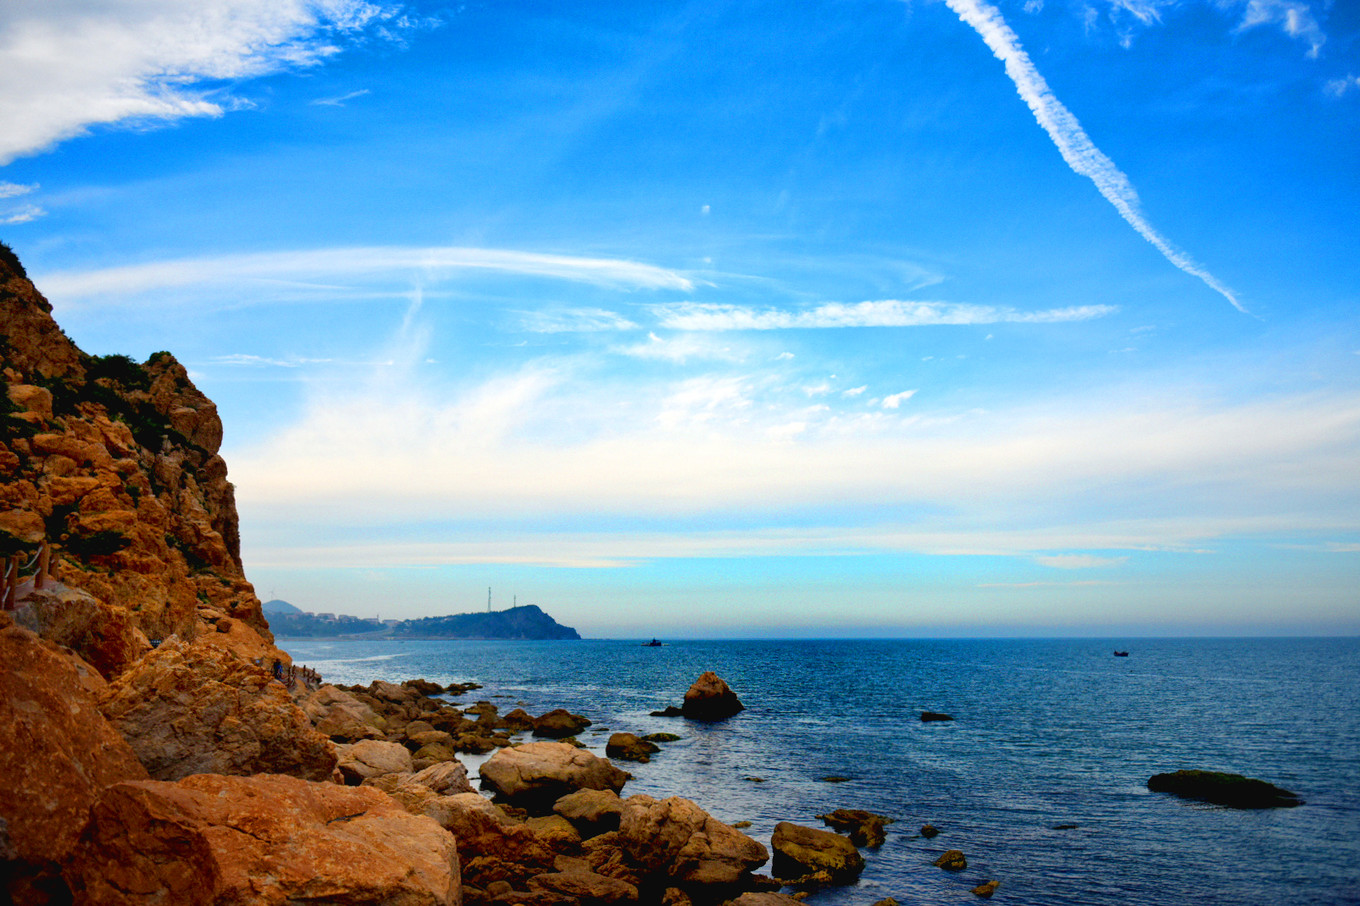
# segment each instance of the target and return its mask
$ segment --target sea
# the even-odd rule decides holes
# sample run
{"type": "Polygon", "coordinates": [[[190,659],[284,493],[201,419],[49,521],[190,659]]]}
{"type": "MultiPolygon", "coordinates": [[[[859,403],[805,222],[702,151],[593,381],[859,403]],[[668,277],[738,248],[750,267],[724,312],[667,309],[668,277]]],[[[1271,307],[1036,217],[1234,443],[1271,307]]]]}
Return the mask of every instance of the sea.
{"type": "MultiPolygon", "coordinates": [[[[458,701],[490,700],[504,713],[518,706],[535,715],[562,706],[595,722],[580,740],[601,756],[610,732],[677,733],[648,764],[622,764],[633,775],[622,794],[683,795],[726,823],[752,822],[746,833],[765,843],[780,820],[821,828],[818,816],[840,807],[867,809],[894,819],[883,847],[865,850],[867,866],[856,886],[824,889],[807,900],[815,906],[866,906],[890,895],[902,904],[978,903],[970,889],[988,879],[1001,882],[992,902],[1041,906],[1109,904],[1360,904],[1360,638],[1208,639],[1121,640],[1128,657],[1116,657],[1110,640],[866,640],[668,641],[661,648],[630,641],[462,641],[282,640],[294,657],[340,685],[413,678],[484,685],[458,701]],[[1244,811],[1191,802],[1146,790],[1150,775],[1185,768],[1227,771],[1267,780],[1302,796],[1300,807],[1244,811]],[[716,725],[648,715],[681,702],[688,686],[706,669],[725,678],[747,710],[716,725]],[[946,849],[963,850],[969,867],[955,875],[930,864],[946,849]],[[953,722],[921,722],[924,710],[949,713],[953,722]],[[933,840],[919,835],[926,822],[941,830],[933,840]]],[[[485,757],[462,756],[474,777],[485,757]]]]}

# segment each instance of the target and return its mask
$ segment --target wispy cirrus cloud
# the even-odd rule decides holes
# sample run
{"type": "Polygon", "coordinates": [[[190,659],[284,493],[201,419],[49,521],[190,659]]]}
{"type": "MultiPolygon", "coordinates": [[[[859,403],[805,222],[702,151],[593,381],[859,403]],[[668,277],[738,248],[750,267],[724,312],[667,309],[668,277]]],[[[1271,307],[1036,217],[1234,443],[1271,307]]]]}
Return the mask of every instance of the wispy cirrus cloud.
{"type": "Polygon", "coordinates": [[[1034,557],[1034,561],[1041,565],[1058,569],[1078,569],[1111,568],[1124,564],[1129,558],[1125,556],[1114,557],[1083,554],[1054,554],[1034,557]]]}
{"type": "Polygon", "coordinates": [[[340,53],[343,46],[384,30],[397,31],[413,25],[398,3],[366,0],[123,0],[117,3],[91,3],[80,0],[7,0],[0,28],[0,142],[0,166],[22,155],[38,153],[95,125],[165,123],[187,117],[215,117],[244,104],[223,84],[282,71],[312,67],[340,53]]]}
{"type": "Polygon", "coordinates": [[[981,36],[1005,70],[1040,125],[1051,138],[1064,160],[1075,173],[1090,178],[1102,196],[1113,205],[1123,219],[1171,263],[1184,272],[1199,279],[1241,311],[1246,311],[1233,292],[1205,268],[1157,231],[1144,215],[1138,195],[1127,177],[1090,139],[1074,115],[1058,100],[1021,45],[1017,36],[996,8],[983,0],[946,0],[950,9],[981,36]]]}
{"type": "Polygon", "coordinates": [[[743,360],[743,355],[729,345],[712,343],[696,336],[685,334],[671,338],[663,338],[654,333],[649,333],[646,341],[617,348],[616,352],[632,358],[664,361],[680,364],[693,360],[711,360],[737,362],[743,360]]]}
{"type": "Polygon", "coordinates": [[[522,326],[530,332],[550,334],[557,333],[584,333],[635,330],[639,325],[620,314],[600,308],[574,308],[528,312],[522,316],[522,326]]]}
{"type": "Polygon", "coordinates": [[[1296,0],[1248,0],[1242,21],[1236,30],[1241,31],[1267,25],[1275,25],[1290,37],[1304,41],[1310,48],[1307,55],[1311,58],[1317,58],[1326,39],[1325,35],[1307,3],[1296,0]]]}
{"type": "Polygon", "coordinates": [[[1106,305],[1076,306],[1030,312],[1001,307],[934,301],[877,300],[854,303],[826,303],[806,310],[764,309],[717,303],[669,303],[652,307],[661,325],[670,329],[697,331],[761,330],[872,327],[901,327],[990,324],[1003,322],[1022,323],[1049,323],[1087,320],[1111,315],[1119,309],[1106,305]]]}
{"type": "Polygon", "coordinates": [[[334,282],[399,273],[435,282],[462,271],[488,271],[571,281],[623,289],[693,289],[692,281],[676,271],[628,260],[579,257],[499,249],[455,247],[405,247],[383,246],[286,251],[164,261],[86,271],[48,273],[39,278],[46,294],[55,300],[72,301],[97,297],[103,299],[195,285],[238,285],[247,280],[334,282]]]}
{"type": "Polygon", "coordinates": [[[368,95],[372,92],[368,89],[361,89],[338,96],[326,98],[319,98],[309,102],[315,106],[331,106],[340,107],[345,105],[348,101],[368,95]]]}
{"type": "MultiPolygon", "coordinates": [[[[38,205],[27,203],[15,207],[0,208],[0,224],[17,224],[29,222],[45,215],[46,211],[38,205]]],[[[39,188],[38,184],[21,184],[10,182],[0,181],[0,200],[16,198],[21,197],[35,191],[39,188]]]]}

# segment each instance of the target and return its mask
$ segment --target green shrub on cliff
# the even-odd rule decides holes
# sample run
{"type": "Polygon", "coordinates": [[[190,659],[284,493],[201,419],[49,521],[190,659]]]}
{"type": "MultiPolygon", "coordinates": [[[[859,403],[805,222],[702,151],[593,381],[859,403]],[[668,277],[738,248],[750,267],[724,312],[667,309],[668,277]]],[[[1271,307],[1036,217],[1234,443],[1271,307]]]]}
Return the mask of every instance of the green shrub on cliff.
{"type": "Polygon", "coordinates": [[[26,271],[13,250],[7,243],[0,242],[0,262],[4,263],[20,277],[27,278],[26,271]]]}

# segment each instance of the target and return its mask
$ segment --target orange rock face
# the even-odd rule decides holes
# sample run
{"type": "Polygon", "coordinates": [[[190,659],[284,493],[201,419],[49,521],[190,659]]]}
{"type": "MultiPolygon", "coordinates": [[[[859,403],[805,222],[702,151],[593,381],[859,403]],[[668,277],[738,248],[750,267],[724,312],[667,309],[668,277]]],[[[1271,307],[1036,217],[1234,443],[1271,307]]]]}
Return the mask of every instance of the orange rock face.
{"type": "Polygon", "coordinates": [[[329,779],[337,761],[335,751],[328,739],[317,732],[286,690],[268,671],[215,644],[217,634],[189,645],[171,638],[122,674],[101,697],[100,706],[107,719],[129,742],[152,778],[172,780],[198,773],[247,774],[262,772],[284,774],[315,780],[329,779]]]}
{"type": "Polygon", "coordinates": [[[123,783],[108,788],[93,809],[90,824],[65,873],[77,901],[100,906],[143,904],[288,904],[304,902],[406,906],[459,906],[462,896],[455,839],[432,819],[407,813],[391,798],[377,790],[308,782],[283,776],[234,777],[198,775],[174,783],[150,781],[123,783]]]}
{"type": "Polygon", "coordinates": [[[146,772],[127,743],[104,719],[96,706],[95,693],[105,683],[78,659],[12,623],[8,615],[0,614],[0,725],[3,729],[0,753],[0,816],[6,824],[5,842],[11,856],[35,866],[58,862],[69,853],[87,820],[88,810],[104,787],[119,781],[145,779],[146,772]]]}
{"type": "MultiPolygon", "coordinates": [[[[45,539],[55,550],[52,575],[66,586],[84,590],[104,604],[125,613],[136,630],[153,640],[176,635],[190,640],[225,617],[241,627],[220,642],[250,657],[289,658],[276,649],[253,589],[242,570],[234,492],[218,450],[223,434],[216,406],[193,385],[183,367],[168,353],[157,353],[142,365],[120,356],[90,357],[78,349],[52,320],[50,304],[9,264],[0,260],[0,367],[5,393],[0,400],[0,553],[31,552],[45,539]]],[[[98,665],[110,679],[124,666],[116,657],[98,665]]]]}

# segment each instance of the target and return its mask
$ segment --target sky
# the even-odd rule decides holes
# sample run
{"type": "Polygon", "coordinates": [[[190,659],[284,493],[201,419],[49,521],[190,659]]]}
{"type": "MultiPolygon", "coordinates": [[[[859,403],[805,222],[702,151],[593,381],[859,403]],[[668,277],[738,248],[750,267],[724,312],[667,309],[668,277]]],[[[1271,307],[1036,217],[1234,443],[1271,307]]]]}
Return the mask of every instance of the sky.
{"type": "Polygon", "coordinates": [[[0,40],[0,236],[15,249],[68,335],[90,354],[173,352],[220,410],[240,514],[243,563],[258,592],[315,612],[411,618],[532,603],[589,637],[1354,635],[1360,622],[1360,4],[1330,0],[861,0],[543,3],[346,0],[6,0],[0,40]]]}

